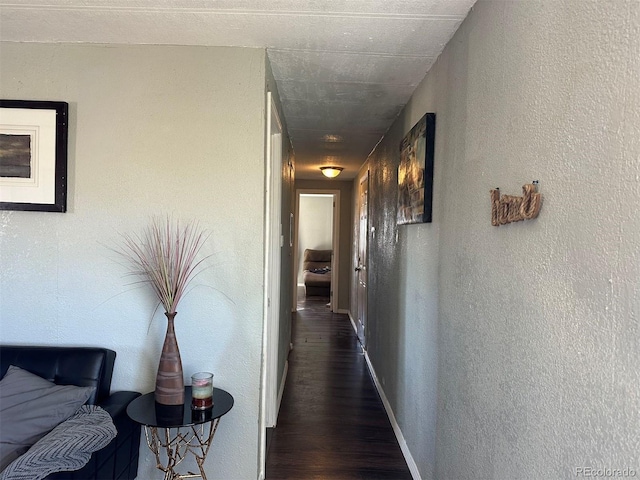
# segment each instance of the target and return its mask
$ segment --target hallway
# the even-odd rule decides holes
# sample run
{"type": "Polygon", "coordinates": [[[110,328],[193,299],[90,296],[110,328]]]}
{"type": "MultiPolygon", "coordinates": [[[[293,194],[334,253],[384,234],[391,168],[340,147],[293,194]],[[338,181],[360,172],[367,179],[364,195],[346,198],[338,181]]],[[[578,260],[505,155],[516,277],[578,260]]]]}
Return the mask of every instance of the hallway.
{"type": "Polygon", "coordinates": [[[278,424],[269,443],[267,458],[266,480],[368,480],[387,479],[400,480],[412,478],[371,378],[364,358],[347,315],[331,313],[326,305],[327,298],[311,297],[298,303],[298,313],[293,315],[292,335],[293,349],[290,354],[288,376],[278,420],[278,424]]]}

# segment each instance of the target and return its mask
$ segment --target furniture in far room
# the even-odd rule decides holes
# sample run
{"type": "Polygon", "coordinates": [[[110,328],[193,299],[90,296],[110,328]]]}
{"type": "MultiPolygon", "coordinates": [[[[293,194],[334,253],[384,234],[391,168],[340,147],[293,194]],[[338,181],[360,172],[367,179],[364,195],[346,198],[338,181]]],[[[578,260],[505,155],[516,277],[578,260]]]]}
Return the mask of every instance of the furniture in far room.
{"type": "Polygon", "coordinates": [[[303,259],[303,279],[305,287],[305,296],[318,296],[329,297],[331,290],[331,272],[332,250],[327,250],[305,249],[303,259]]]}
{"type": "Polygon", "coordinates": [[[126,414],[126,406],[141,393],[130,391],[110,392],[116,352],[107,348],[15,345],[0,345],[0,411],[3,427],[0,432],[2,453],[11,452],[4,458],[12,460],[0,475],[4,478],[45,478],[49,480],[87,480],[98,479],[133,480],[137,477],[140,436],[141,430],[138,424],[130,420],[126,414]],[[29,437],[36,443],[15,441],[15,436],[35,427],[44,430],[29,437]],[[100,432],[111,430],[111,436],[102,439],[101,447],[91,448],[100,432]],[[75,466],[75,471],[56,469],[58,464],[75,466]],[[11,400],[10,394],[25,400],[19,403],[11,400]],[[41,476],[43,471],[55,472],[45,477],[41,476]],[[95,422],[97,416],[102,416],[102,423],[95,422]],[[29,475],[29,469],[34,469],[33,475],[29,475]],[[65,408],[66,414],[60,413],[65,408]]]}
{"type": "Polygon", "coordinates": [[[147,444],[156,459],[157,468],[164,473],[164,479],[200,478],[207,480],[204,464],[220,420],[233,407],[234,399],[227,391],[213,387],[213,406],[205,409],[192,409],[192,387],[185,387],[184,404],[176,405],[163,405],[156,402],[154,392],[143,395],[131,402],[127,408],[127,413],[131,419],[144,427],[147,444]],[[175,469],[189,454],[193,455],[200,473],[189,472],[185,474],[178,473],[175,469]],[[166,463],[162,462],[166,457],[166,463]]]}

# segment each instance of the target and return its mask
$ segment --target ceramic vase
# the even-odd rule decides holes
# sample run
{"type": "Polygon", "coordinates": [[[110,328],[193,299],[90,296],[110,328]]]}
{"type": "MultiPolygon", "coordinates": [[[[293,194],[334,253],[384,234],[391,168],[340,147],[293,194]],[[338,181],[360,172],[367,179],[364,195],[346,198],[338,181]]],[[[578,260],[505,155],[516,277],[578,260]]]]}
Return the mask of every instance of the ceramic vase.
{"type": "Polygon", "coordinates": [[[158,404],[165,405],[180,405],[184,404],[184,382],[182,366],[180,354],[174,328],[174,320],[176,313],[165,313],[168,320],[166,334],[157,372],[155,391],[155,400],[158,404]]]}

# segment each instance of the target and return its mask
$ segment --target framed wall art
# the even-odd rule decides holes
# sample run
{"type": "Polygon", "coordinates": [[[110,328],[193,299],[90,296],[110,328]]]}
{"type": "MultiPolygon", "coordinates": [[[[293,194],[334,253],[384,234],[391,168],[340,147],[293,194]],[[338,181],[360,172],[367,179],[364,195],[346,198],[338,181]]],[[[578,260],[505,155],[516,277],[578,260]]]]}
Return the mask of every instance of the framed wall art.
{"type": "Polygon", "coordinates": [[[427,113],[420,120],[401,141],[400,148],[400,158],[398,170],[398,199],[397,224],[427,223],[432,221],[433,178],[434,167],[435,113],[427,113]]]}
{"type": "Polygon", "coordinates": [[[11,210],[61,212],[66,212],[68,115],[68,104],[64,102],[9,100],[0,100],[0,210],[11,210]]]}

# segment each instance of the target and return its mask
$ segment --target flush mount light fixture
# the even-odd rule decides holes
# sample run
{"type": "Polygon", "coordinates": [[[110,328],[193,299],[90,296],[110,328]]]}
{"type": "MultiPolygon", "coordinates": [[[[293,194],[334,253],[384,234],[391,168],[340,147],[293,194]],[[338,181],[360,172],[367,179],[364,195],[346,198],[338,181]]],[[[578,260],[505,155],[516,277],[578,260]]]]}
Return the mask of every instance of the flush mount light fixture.
{"type": "Polygon", "coordinates": [[[329,178],[334,178],[338,176],[341,172],[343,169],[343,167],[331,166],[323,166],[325,167],[320,167],[320,169],[325,176],[329,178]]]}
{"type": "Polygon", "coordinates": [[[331,134],[327,134],[322,137],[322,141],[329,143],[336,143],[341,142],[343,141],[343,137],[339,135],[331,134]]]}

